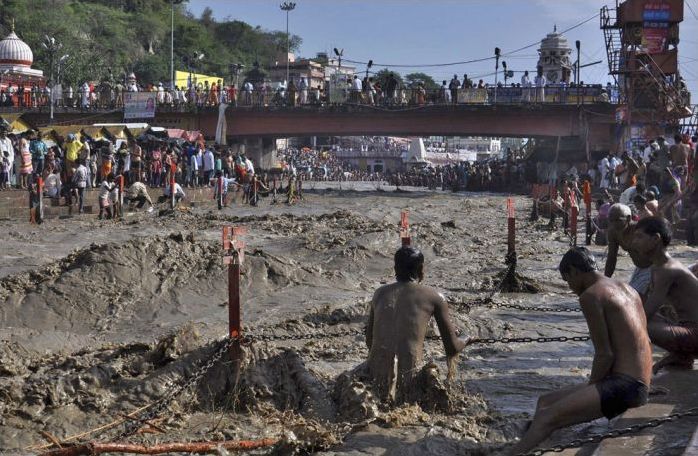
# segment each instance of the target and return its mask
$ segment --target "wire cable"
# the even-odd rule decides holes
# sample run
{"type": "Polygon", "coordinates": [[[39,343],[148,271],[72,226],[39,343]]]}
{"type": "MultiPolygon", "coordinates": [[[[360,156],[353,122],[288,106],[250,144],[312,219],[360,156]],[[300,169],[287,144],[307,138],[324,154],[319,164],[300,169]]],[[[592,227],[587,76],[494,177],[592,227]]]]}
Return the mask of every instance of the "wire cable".
{"type": "MultiPolygon", "coordinates": [[[[496,56],[480,58],[457,62],[430,64],[416,64],[412,65],[404,64],[396,64],[372,63],[372,66],[391,68],[430,68],[452,66],[483,62],[496,59],[496,56]]],[[[563,34],[579,27],[598,17],[601,13],[597,13],[592,16],[558,33],[563,34]]],[[[500,57],[510,56],[540,44],[539,40],[530,44],[503,54],[500,57]]],[[[359,65],[368,65],[368,62],[359,61],[347,59],[342,59],[346,62],[359,65]]]]}

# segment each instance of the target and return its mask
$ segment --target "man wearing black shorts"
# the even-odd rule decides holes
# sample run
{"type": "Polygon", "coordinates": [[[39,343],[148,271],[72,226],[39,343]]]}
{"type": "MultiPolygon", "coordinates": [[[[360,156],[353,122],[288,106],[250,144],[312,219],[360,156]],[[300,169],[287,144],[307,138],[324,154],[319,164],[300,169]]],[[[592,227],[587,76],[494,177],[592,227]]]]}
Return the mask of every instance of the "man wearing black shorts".
{"type": "Polygon", "coordinates": [[[512,455],[527,452],[549,436],[556,429],[604,417],[611,419],[630,409],[646,404],[652,371],[652,354],[642,302],[637,292],[627,284],[606,277],[597,271],[595,260],[589,251],[581,246],[568,250],[559,266],[560,273],[573,292],[579,296],[580,304],[588,325],[595,352],[589,382],[540,396],[531,427],[512,451],[512,455]]]}

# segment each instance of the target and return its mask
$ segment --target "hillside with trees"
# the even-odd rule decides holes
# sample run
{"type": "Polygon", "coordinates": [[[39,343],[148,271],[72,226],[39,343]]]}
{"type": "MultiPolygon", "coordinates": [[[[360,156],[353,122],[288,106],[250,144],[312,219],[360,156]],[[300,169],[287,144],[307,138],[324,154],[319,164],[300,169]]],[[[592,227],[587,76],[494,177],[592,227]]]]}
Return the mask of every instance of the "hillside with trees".
{"type": "MultiPolygon", "coordinates": [[[[231,64],[243,64],[249,70],[256,60],[264,67],[286,50],[286,35],[284,31],[268,31],[231,18],[218,21],[213,17],[213,12],[208,7],[199,18],[194,16],[186,10],[186,1],[173,0],[0,0],[0,27],[3,37],[9,33],[14,18],[17,33],[34,51],[34,67],[44,70],[46,76],[50,76],[48,53],[41,45],[45,35],[53,37],[62,45],[58,57],[68,54],[62,80],[74,84],[86,81],[99,81],[111,78],[120,79],[133,70],[141,82],[168,82],[170,78],[170,52],[171,4],[174,3],[174,53],[175,69],[188,71],[194,54],[202,53],[206,56],[190,67],[197,72],[231,78],[231,64]]],[[[291,35],[291,51],[297,50],[302,42],[300,37],[291,35]]]]}

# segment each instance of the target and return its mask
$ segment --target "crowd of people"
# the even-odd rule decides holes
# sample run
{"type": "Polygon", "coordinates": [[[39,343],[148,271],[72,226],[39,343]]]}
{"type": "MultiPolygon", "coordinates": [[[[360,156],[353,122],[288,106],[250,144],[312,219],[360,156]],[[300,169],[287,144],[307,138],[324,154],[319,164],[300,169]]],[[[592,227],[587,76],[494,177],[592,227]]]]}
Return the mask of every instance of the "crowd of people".
{"type": "Polygon", "coordinates": [[[52,98],[56,107],[86,110],[103,109],[120,109],[124,107],[125,94],[129,92],[153,92],[158,106],[165,109],[180,109],[214,107],[224,103],[234,106],[282,106],[321,105],[333,103],[346,103],[385,106],[417,106],[429,104],[472,103],[518,103],[541,102],[565,103],[579,100],[584,103],[611,102],[610,94],[618,92],[612,86],[552,84],[544,82],[539,87],[525,82],[503,86],[500,82],[496,87],[480,80],[476,83],[464,75],[462,82],[456,74],[450,81],[444,81],[439,88],[428,88],[422,80],[408,85],[392,74],[382,82],[372,77],[361,78],[356,74],[346,82],[346,86],[337,86],[331,90],[328,82],[311,84],[305,76],[296,80],[273,82],[269,79],[255,80],[245,79],[240,86],[232,82],[227,84],[221,79],[189,82],[173,86],[162,82],[139,84],[133,74],[123,82],[102,81],[98,83],[87,81],[77,85],[67,84],[57,85],[53,87],[9,82],[0,92],[0,107],[39,108],[48,107],[52,98]],[[330,90],[337,91],[335,95],[330,96],[330,90]]]}

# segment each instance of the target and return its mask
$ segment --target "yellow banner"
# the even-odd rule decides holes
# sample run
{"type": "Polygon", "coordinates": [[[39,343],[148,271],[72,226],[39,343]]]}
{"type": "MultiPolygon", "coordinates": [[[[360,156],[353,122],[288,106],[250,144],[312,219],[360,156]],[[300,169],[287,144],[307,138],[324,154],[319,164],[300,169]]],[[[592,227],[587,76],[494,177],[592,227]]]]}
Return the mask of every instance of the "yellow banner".
{"type": "Polygon", "coordinates": [[[193,73],[182,71],[175,71],[175,85],[180,88],[189,86],[190,76],[193,83],[198,84],[204,85],[207,81],[210,87],[214,82],[217,86],[223,79],[223,78],[215,76],[193,73]]]}

